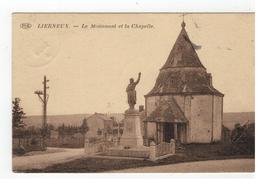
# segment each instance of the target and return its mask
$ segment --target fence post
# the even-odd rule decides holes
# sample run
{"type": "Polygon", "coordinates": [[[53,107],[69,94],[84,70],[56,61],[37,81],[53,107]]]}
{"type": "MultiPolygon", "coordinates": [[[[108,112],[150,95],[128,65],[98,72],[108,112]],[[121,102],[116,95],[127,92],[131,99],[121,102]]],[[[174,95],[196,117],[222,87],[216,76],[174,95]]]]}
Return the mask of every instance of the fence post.
{"type": "Polygon", "coordinates": [[[118,146],[119,144],[118,138],[119,139],[118,137],[113,137],[113,140],[112,138],[114,146],[118,146]]]}
{"type": "Polygon", "coordinates": [[[89,151],[89,139],[87,137],[85,140],[84,147],[85,153],[88,153],[89,151]]]}
{"type": "Polygon", "coordinates": [[[150,144],[149,150],[150,152],[149,159],[154,161],[155,159],[156,161],[156,146],[155,142],[152,141],[150,144]]]}
{"type": "Polygon", "coordinates": [[[175,144],[175,140],[173,139],[170,140],[171,153],[174,154],[175,154],[175,146],[176,148],[175,144]]]}

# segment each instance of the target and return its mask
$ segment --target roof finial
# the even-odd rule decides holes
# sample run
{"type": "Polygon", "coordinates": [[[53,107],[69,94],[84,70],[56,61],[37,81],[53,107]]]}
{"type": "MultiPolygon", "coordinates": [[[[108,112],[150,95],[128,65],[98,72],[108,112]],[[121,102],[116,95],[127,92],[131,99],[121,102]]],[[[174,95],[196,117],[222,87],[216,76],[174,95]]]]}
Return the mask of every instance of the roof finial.
{"type": "Polygon", "coordinates": [[[183,21],[181,25],[183,29],[184,27],[185,29],[185,25],[186,25],[184,21],[183,21]]]}
{"type": "Polygon", "coordinates": [[[181,25],[183,29],[184,28],[185,28],[186,25],[184,21],[184,16],[187,14],[184,13],[181,15],[183,20],[181,25]]]}

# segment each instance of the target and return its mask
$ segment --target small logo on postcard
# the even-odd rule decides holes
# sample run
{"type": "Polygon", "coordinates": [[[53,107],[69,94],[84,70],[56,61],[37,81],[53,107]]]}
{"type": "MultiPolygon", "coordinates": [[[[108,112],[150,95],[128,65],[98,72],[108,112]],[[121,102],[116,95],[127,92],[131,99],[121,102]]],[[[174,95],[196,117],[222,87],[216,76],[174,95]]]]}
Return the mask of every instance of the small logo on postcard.
{"type": "Polygon", "coordinates": [[[20,26],[20,28],[25,29],[30,29],[32,26],[32,24],[28,23],[21,23],[20,26]]]}

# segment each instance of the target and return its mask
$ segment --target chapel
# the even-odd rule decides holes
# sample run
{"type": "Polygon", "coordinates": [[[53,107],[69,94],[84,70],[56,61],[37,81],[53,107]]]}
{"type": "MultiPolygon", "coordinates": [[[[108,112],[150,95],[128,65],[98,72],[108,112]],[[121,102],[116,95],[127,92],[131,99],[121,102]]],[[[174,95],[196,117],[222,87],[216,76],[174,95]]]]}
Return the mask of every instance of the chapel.
{"type": "Polygon", "coordinates": [[[173,47],[165,63],[161,68],[155,84],[151,91],[145,95],[145,117],[143,121],[144,125],[143,130],[144,143],[149,145],[149,140],[153,140],[158,144],[162,142],[170,142],[171,138],[181,143],[209,143],[219,141],[221,140],[221,134],[223,118],[223,99],[224,95],[213,86],[212,81],[212,76],[207,71],[200,60],[195,50],[194,46],[187,33],[185,27],[185,22],[183,21],[181,25],[181,30],[173,47]]]}

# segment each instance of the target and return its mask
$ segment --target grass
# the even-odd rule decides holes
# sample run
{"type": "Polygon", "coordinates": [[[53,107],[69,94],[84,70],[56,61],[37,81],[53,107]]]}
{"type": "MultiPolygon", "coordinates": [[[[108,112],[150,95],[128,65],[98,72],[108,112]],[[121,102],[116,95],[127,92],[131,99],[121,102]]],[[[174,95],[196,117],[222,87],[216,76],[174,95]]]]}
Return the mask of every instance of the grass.
{"type": "Polygon", "coordinates": [[[27,170],[22,172],[27,172],[32,173],[30,172],[37,173],[42,173],[40,172],[47,173],[88,173],[103,172],[111,170],[117,170],[136,167],[149,166],[153,165],[153,162],[144,160],[145,161],[136,160],[124,159],[120,159],[100,158],[81,158],[83,159],[78,159],[66,163],[58,164],[48,167],[42,170],[37,169],[27,170]]]}
{"type": "MultiPolygon", "coordinates": [[[[49,149],[45,150],[47,151],[33,151],[26,153],[23,155],[21,156],[27,156],[42,155],[52,153],[64,152],[65,150],[53,148],[49,149]]],[[[13,157],[14,157],[18,156],[14,154],[13,157]]]]}
{"type": "Polygon", "coordinates": [[[237,150],[230,145],[221,144],[220,142],[215,144],[193,144],[185,145],[185,149],[179,151],[176,155],[154,162],[147,160],[122,159],[102,158],[83,158],[74,160],[69,162],[57,164],[48,167],[44,169],[34,169],[22,171],[15,171],[17,172],[50,173],[84,173],[103,172],[113,170],[117,170],[124,169],[141,167],[150,166],[154,166],[171,164],[185,162],[197,161],[210,160],[235,159],[236,158],[254,158],[254,153],[245,151],[237,150]]]}

